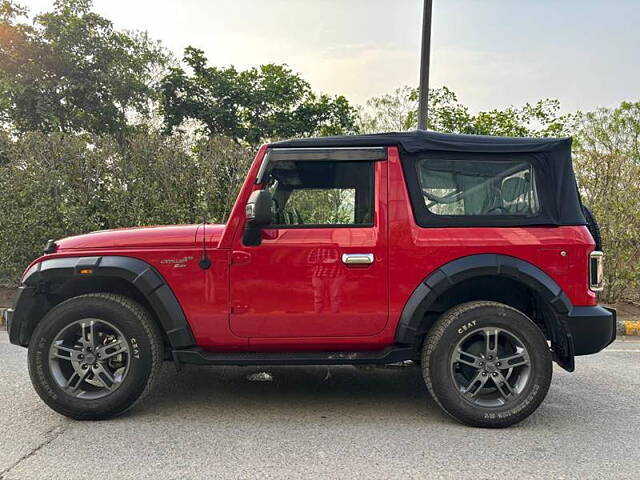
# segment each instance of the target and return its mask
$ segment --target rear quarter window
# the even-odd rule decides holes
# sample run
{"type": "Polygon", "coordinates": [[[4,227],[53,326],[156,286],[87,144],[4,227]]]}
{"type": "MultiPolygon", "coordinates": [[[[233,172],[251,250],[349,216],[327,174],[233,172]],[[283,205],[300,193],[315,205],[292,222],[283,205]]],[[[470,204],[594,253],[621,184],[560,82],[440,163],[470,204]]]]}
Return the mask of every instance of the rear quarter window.
{"type": "Polygon", "coordinates": [[[540,212],[535,182],[535,173],[531,163],[524,161],[475,161],[440,159],[422,159],[416,163],[417,175],[423,203],[428,212],[435,215],[460,216],[535,216],[540,212]]]}
{"type": "Polygon", "coordinates": [[[510,226],[543,225],[550,223],[548,210],[543,199],[553,193],[545,183],[544,172],[539,171],[539,160],[531,153],[488,153],[433,151],[432,152],[404,153],[401,158],[415,220],[418,225],[423,227],[510,226]]]}

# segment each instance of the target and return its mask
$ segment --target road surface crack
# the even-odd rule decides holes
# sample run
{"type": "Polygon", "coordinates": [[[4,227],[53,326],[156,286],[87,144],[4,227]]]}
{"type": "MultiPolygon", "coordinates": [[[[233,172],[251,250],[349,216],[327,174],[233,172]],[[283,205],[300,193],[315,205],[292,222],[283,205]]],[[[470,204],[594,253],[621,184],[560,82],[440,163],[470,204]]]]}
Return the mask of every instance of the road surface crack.
{"type": "Polygon", "coordinates": [[[7,474],[16,467],[23,462],[33,456],[60,436],[64,433],[65,429],[64,425],[57,425],[45,432],[43,441],[21,457],[15,462],[4,470],[0,471],[0,480],[5,479],[7,474]]]}

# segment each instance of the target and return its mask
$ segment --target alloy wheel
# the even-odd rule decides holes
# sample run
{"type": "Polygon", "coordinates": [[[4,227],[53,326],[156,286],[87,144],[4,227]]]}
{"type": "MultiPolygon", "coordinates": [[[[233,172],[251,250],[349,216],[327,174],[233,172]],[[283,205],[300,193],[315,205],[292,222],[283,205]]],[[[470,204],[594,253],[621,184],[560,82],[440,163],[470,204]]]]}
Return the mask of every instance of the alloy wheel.
{"type": "Polygon", "coordinates": [[[78,398],[89,399],[97,399],[110,394],[122,384],[129,370],[131,355],[129,345],[121,331],[109,322],[98,319],[88,318],[75,321],[61,330],[52,343],[49,350],[49,370],[58,386],[68,394],[78,398]]]}
{"type": "Polygon", "coordinates": [[[486,327],[471,331],[459,341],[455,347],[450,361],[452,379],[458,392],[464,399],[473,404],[484,407],[498,407],[512,402],[518,398],[525,389],[531,376],[531,364],[529,354],[524,343],[517,335],[504,329],[491,327],[486,327]]]}

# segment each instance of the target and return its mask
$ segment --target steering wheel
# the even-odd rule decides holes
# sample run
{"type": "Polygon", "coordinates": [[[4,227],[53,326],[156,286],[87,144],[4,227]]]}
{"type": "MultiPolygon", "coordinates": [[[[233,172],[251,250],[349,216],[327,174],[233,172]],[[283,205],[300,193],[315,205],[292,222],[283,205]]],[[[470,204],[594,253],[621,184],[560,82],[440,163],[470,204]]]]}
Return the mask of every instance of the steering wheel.
{"type": "Polygon", "coordinates": [[[503,207],[499,206],[497,207],[495,207],[487,211],[487,214],[490,215],[498,215],[509,214],[509,211],[503,207]]]}

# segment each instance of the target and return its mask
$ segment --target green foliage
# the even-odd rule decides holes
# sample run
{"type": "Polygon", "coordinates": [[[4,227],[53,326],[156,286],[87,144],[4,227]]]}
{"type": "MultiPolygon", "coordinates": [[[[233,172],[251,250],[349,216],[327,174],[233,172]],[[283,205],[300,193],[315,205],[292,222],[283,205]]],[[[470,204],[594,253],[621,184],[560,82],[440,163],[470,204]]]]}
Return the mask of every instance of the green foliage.
{"type": "Polygon", "coordinates": [[[239,72],[234,66],[221,68],[206,65],[207,61],[203,51],[189,46],[185,51],[184,62],[193,73],[189,74],[181,67],[172,68],[169,74],[163,79],[161,103],[167,133],[189,121],[197,121],[208,135],[222,135],[254,145],[267,140],[300,136],[325,135],[345,133],[352,131],[355,125],[356,111],[343,96],[331,97],[314,93],[308,83],[284,65],[269,64],[239,72]]]}
{"type": "Polygon", "coordinates": [[[109,20],[91,11],[92,2],[88,0],[57,0],[52,11],[36,16],[31,26],[23,21],[28,11],[8,0],[1,0],[0,8],[0,120],[14,128],[17,132],[37,131],[48,132],[87,132],[112,135],[121,140],[131,128],[129,119],[134,116],[146,116],[155,97],[154,82],[168,61],[168,57],[160,45],[141,33],[117,32],[109,20]]]}
{"type": "Polygon", "coordinates": [[[355,189],[302,189],[294,190],[286,205],[285,212],[292,219],[291,223],[316,224],[353,224],[355,219],[355,189]]]}
{"type": "Polygon", "coordinates": [[[384,95],[379,97],[374,97],[368,100],[366,106],[361,112],[359,129],[364,133],[393,132],[413,130],[417,128],[418,96],[418,89],[404,86],[396,89],[393,93],[384,95]]]}
{"type": "Polygon", "coordinates": [[[625,102],[615,109],[602,108],[595,111],[577,116],[574,143],[574,162],[583,202],[593,210],[601,226],[604,250],[606,254],[605,264],[606,286],[603,298],[611,302],[623,299],[638,301],[640,286],[640,230],[640,168],[640,102],[633,103],[625,102]]]}
{"type": "Polygon", "coordinates": [[[100,217],[100,206],[104,201],[100,193],[104,175],[103,155],[107,153],[107,148],[88,149],[85,140],[60,134],[48,136],[38,133],[25,134],[20,141],[9,144],[8,163],[0,168],[0,203],[2,210],[0,217],[0,281],[13,283],[24,267],[40,253],[46,239],[59,237],[73,231],[87,232],[101,228],[103,223],[100,217]]]}
{"type": "MultiPolygon", "coordinates": [[[[640,284],[640,210],[640,184],[637,180],[640,176],[640,103],[625,102],[615,109],[602,109],[585,114],[561,115],[559,101],[547,99],[519,107],[511,107],[480,112],[474,115],[460,102],[452,91],[445,87],[430,91],[429,108],[429,128],[436,131],[457,133],[514,136],[555,136],[574,135],[574,164],[583,201],[593,210],[602,230],[604,248],[607,256],[606,283],[603,299],[612,302],[624,299],[638,301],[640,284]]],[[[360,129],[366,132],[415,130],[417,124],[418,90],[404,86],[390,94],[371,99],[361,114],[360,129]]]]}
{"type": "MultiPolygon", "coordinates": [[[[571,120],[571,116],[560,115],[560,106],[558,101],[549,99],[541,100],[534,104],[526,104],[522,107],[508,107],[504,109],[497,109],[471,114],[466,106],[459,102],[455,93],[445,87],[430,90],[428,128],[435,131],[450,133],[514,136],[557,136],[566,134],[566,126],[571,120]]],[[[406,86],[396,89],[393,93],[370,99],[361,115],[360,130],[364,132],[405,131],[417,128],[418,94],[417,89],[406,86]]]]}
{"type": "MultiPolygon", "coordinates": [[[[253,153],[242,146],[283,138],[363,132],[406,131],[417,127],[418,90],[407,86],[371,100],[358,113],[345,97],[316,94],[305,80],[284,65],[269,64],[245,70],[208,66],[204,52],[189,46],[185,51],[183,67],[174,66],[171,56],[145,33],[116,31],[110,21],[92,11],[92,0],[55,0],[52,10],[29,19],[29,11],[10,0],[0,0],[0,283],[15,283],[24,266],[39,254],[45,240],[99,229],[126,226],[225,220],[246,173],[253,153]],[[164,136],[149,126],[159,109],[164,127],[164,136]],[[194,124],[206,138],[187,137],[181,130],[193,131],[194,124]]],[[[511,136],[558,136],[575,133],[575,164],[583,201],[593,209],[601,225],[607,258],[605,300],[639,299],[640,275],[640,146],[640,103],[622,103],[618,108],[573,115],[561,115],[558,100],[544,99],[533,104],[471,113],[448,88],[431,89],[429,101],[429,128],[434,131],[511,136]]],[[[353,216],[353,202],[348,191],[304,192],[290,204],[309,221],[345,221],[353,216]],[[310,195],[321,195],[322,208],[312,212],[305,211],[310,195]]]]}
{"type": "Polygon", "coordinates": [[[206,215],[207,221],[222,223],[226,221],[240,189],[247,175],[248,170],[255,155],[254,151],[239,145],[228,138],[222,137],[212,137],[198,141],[194,148],[195,159],[199,169],[199,180],[203,194],[203,208],[199,215],[206,215]]]}
{"type": "Polygon", "coordinates": [[[0,284],[14,284],[25,266],[40,254],[47,239],[54,239],[101,229],[154,224],[198,223],[204,220],[220,222],[225,220],[252,158],[252,153],[228,139],[220,138],[205,139],[195,143],[180,135],[169,137],[150,132],[137,134],[128,138],[124,147],[110,137],[93,135],[47,134],[32,132],[12,141],[5,135],[0,135],[0,284]]]}

